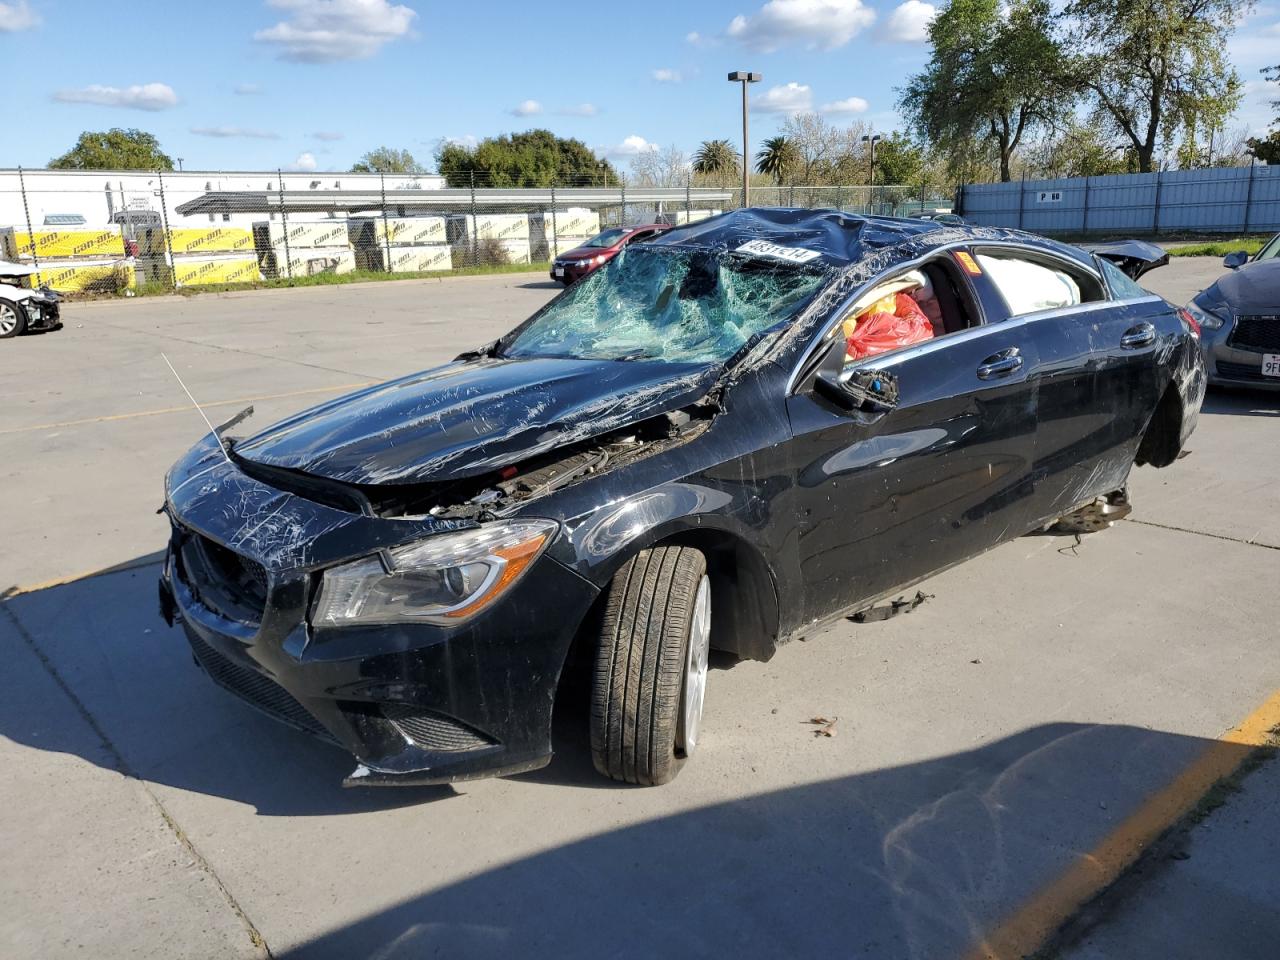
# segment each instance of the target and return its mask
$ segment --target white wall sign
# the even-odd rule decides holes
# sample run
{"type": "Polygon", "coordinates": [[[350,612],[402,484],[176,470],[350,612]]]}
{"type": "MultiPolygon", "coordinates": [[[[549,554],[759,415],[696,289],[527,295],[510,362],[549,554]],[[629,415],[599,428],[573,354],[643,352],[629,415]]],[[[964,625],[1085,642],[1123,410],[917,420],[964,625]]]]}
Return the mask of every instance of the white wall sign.
{"type": "Polygon", "coordinates": [[[1052,190],[1050,191],[1038,191],[1037,203],[1062,203],[1062,191],[1058,190],[1052,190]]]}

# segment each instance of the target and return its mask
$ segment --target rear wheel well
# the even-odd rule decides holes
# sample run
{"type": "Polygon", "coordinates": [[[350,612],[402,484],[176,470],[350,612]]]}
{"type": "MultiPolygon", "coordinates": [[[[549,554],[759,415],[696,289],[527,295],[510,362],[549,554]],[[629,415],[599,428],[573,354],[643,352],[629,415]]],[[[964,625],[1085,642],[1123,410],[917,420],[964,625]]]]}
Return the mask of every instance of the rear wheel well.
{"type": "Polygon", "coordinates": [[[1141,441],[1135,459],[1135,465],[1149,464],[1156,467],[1168,466],[1175,461],[1179,452],[1182,423],[1182,402],[1175,385],[1171,383],[1164,392],[1148,424],[1141,441]]]}

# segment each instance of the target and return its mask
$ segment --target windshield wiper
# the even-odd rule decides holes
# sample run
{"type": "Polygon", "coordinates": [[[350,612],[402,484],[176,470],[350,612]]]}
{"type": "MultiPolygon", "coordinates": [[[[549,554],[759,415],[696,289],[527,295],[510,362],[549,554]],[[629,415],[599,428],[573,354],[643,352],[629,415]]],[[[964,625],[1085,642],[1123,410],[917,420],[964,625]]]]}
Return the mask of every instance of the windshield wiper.
{"type": "Polygon", "coordinates": [[[609,359],[620,362],[626,362],[647,359],[656,359],[660,355],[647,351],[639,350],[632,352],[609,358],[609,359]]]}

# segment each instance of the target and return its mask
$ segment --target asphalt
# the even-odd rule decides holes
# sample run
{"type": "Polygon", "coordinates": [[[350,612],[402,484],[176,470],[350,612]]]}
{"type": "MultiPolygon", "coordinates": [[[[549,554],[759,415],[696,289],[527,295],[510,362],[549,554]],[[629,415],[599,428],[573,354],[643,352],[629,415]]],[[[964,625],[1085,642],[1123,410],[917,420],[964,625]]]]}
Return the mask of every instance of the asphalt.
{"type": "MultiPolygon", "coordinates": [[[[1280,686],[1274,639],[1280,570],[1280,395],[1211,395],[1188,457],[1165,471],[1135,471],[1133,518],[1085,540],[1033,535],[1001,547],[926,584],[934,598],[907,617],[861,627],[846,623],[782,649],[770,663],[714,663],[700,754],[670,786],[647,791],[611,785],[591,770],[581,714],[557,718],[557,759],[537,774],[440,788],[359,792],[337,786],[352,764],[343,754],[258,716],[209,684],[155,611],[156,558],[166,535],[158,508],[165,468],[205,429],[161,357],[165,354],[213,418],[253,401],[259,424],[362,383],[425,368],[506,330],[556,291],[537,277],[406,283],[70,305],[64,331],[0,344],[0,479],[7,496],[0,517],[0,584],[17,587],[0,606],[0,805],[0,955],[18,957],[494,956],[811,955],[928,958],[962,955],[1074,864],[1280,686]],[[809,718],[838,717],[835,738],[815,738],[809,718]]],[[[1217,261],[1178,260],[1148,282],[1182,300],[1221,270],[1217,261]]],[[[1274,806],[1258,815],[1275,831],[1274,806]]]]}

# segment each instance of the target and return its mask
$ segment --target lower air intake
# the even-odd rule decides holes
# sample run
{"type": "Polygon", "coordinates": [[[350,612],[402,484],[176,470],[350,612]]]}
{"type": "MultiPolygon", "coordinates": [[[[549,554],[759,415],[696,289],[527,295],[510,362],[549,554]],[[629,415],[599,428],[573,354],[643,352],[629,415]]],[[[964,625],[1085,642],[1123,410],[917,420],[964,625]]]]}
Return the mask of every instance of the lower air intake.
{"type": "Polygon", "coordinates": [[[492,745],[492,741],[468,727],[443,715],[416,707],[398,704],[384,704],[381,709],[384,716],[395,725],[408,740],[426,750],[445,752],[459,752],[478,749],[492,745]]]}
{"type": "Polygon", "coordinates": [[[248,668],[236,664],[194,635],[189,635],[189,640],[198,662],[215,682],[253,706],[282,722],[332,742],[334,738],[289,692],[272,680],[248,668]]]}

